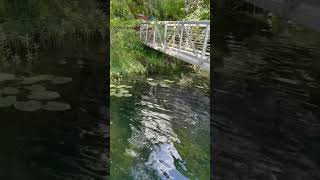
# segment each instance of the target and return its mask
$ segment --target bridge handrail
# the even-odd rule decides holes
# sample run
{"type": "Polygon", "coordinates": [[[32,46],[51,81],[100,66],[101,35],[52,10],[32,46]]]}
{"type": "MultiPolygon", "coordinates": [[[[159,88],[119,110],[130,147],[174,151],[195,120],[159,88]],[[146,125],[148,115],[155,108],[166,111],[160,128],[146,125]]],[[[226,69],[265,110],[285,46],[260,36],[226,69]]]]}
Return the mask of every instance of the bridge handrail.
{"type": "Polygon", "coordinates": [[[203,20],[201,21],[148,21],[140,23],[142,24],[152,24],[156,23],[161,24],[199,24],[210,25],[210,21],[208,20],[203,20]]]}
{"type": "MultiPolygon", "coordinates": [[[[197,61],[199,66],[204,63],[209,64],[210,67],[210,21],[148,21],[146,22],[141,22],[140,31],[140,37],[145,44],[153,48],[164,52],[170,54],[174,53],[178,57],[182,57],[182,56],[190,61],[197,61]]],[[[207,64],[205,68],[208,68],[207,64]]]]}

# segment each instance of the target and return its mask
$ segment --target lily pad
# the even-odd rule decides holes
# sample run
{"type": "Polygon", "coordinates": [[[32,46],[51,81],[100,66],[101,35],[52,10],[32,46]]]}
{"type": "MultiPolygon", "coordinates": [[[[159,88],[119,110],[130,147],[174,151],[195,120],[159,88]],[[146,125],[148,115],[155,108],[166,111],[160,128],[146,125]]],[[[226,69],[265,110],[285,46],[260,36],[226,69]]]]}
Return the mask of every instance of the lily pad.
{"type": "Polygon", "coordinates": [[[22,102],[17,102],[14,104],[15,108],[22,111],[26,111],[29,112],[39,110],[41,107],[42,103],[38,101],[32,100],[28,101],[22,102]]]}
{"type": "Polygon", "coordinates": [[[147,78],[147,81],[152,81],[155,80],[151,78],[147,78]]]}
{"type": "Polygon", "coordinates": [[[15,75],[7,73],[0,73],[0,82],[10,80],[14,80],[15,79],[15,75]]]}
{"type": "Polygon", "coordinates": [[[118,93],[113,96],[119,97],[123,97],[123,94],[122,93],[118,93]]]}
{"type": "Polygon", "coordinates": [[[121,86],[118,87],[120,88],[132,88],[132,86],[125,85],[121,85],[121,86]]]}
{"type": "Polygon", "coordinates": [[[17,88],[13,87],[5,87],[4,89],[3,87],[2,93],[8,95],[15,95],[19,93],[19,90],[17,88]]]}
{"type": "Polygon", "coordinates": [[[127,86],[125,85],[121,85],[117,86],[117,88],[125,88],[127,86]]]}
{"type": "Polygon", "coordinates": [[[83,65],[84,63],[84,61],[82,60],[78,60],[77,63],[79,65],[83,65]]]}
{"type": "Polygon", "coordinates": [[[65,60],[60,60],[58,63],[62,65],[67,64],[67,61],[65,60]]]}
{"type": "Polygon", "coordinates": [[[110,92],[115,92],[117,90],[115,89],[110,89],[110,92]]]}
{"type": "Polygon", "coordinates": [[[129,93],[129,91],[124,89],[120,89],[120,93],[127,94],[125,93],[129,93]]]}
{"type": "Polygon", "coordinates": [[[151,82],[148,81],[147,83],[152,86],[157,86],[158,84],[159,83],[151,82]]]}
{"type": "Polygon", "coordinates": [[[6,97],[0,97],[0,107],[8,107],[12,105],[16,102],[16,96],[8,96],[6,97]]]}
{"type": "Polygon", "coordinates": [[[48,102],[41,108],[49,111],[64,111],[72,108],[71,107],[69,104],[63,102],[51,101],[52,102],[48,102]]]}
{"type": "Polygon", "coordinates": [[[110,83],[110,88],[112,88],[116,86],[112,84],[111,85],[110,83]]]}
{"type": "Polygon", "coordinates": [[[206,87],[196,85],[196,87],[202,89],[206,87]]]}
{"type": "Polygon", "coordinates": [[[60,97],[60,94],[54,91],[32,91],[31,95],[26,96],[30,99],[41,100],[50,100],[55,99],[60,97]]]}
{"type": "Polygon", "coordinates": [[[56,84],[63,84],[68,83],[72,81],[72,78],[68,77],[56,77],[52,79],[51,82],[51,83],[56,84]]]}
{"type": "Polygon", "coordinates": [[[122,96],[127,97],[131,97],[133,95],[131,94],[125,94],[122,96]]]}
{"type": "Polygon", "coordinates": [[[174,83],[174,81],[169,80],[165,79],[164,82],[169,83],[174,83]]]}
{"type": "Polygon", "coordinates": [[[115,92],[110,92],[110,96],[114,96],[115,94],[115,92]]]}
{"type": "Polygon", "coordinates": [[[44,75],[39,75],[31,77],[24,78],[23,82],[21,83],[24,84],[32,84],[37,83],[43,81],[51,80],[51,79],[55,77],[52,75],[46,74],[42,74],[44,75]]]}
{"type": "Polygon", "coordinates": [[[162,82],[158,84],[160,85],[160,86],[164,88],[169,88],[171,86],[163,82],[162,82]]]}
{"type": "Polygon", "coordinates": [[[46,89],[47,88],[41,85],[30,85],[32,86],[27,86],[23,88],[33,91],[45,91],[46,89]]]}

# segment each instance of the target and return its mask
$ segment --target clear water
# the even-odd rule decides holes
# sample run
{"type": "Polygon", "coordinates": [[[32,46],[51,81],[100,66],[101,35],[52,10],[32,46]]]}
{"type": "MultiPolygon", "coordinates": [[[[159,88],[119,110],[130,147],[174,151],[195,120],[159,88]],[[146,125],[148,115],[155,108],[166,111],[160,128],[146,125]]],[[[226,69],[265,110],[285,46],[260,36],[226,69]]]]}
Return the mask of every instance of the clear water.
{"type": "Polygon", "coordinates": [[[149,179],[167,179],[171,178],[180,179],[209,179],[210,150],[209,139],[209,75],[205,73],[195,73],[186,68],[185,70],[169,71],[161,71],[155,70],[147,76],[131,77],[122,81],[121,84],[133,86],[129,91],[133,97],[118,97],[112,96],[111,101],[111,124],[110,128],[111,154],[111,179],[133,179],[138,180],[149,179]],[[159,85],[153,85],[149,82],[163,81],[164,80],[172,80],[168,87],[164,87],[159,85]],[[146,80],[150,78],[155,80],[146,80]]]}
{"type": "Polygon", "coordinates": [[[267,25],[259,20],[237,15],[222,17],[217,17],[215,39],[215,44],[216,57],[214,63],[215,69],[213,73],[214,79],[214,109],[215,113],[212,133],[213,163],[213,176],[216,180],[229,179],[271,179],[292,180],[305,179],[312,180],[320,178],[319,134],[320,80],[320,68],[319,64],[320,54],[320,33],[315,31],[306,29],[300,26],[292,26],[283,22],[276,23],[270,30],[267,25]]]}
{"type": "MultiPolygon", "coordinates": [[[[17,78],[11,81],[1,81],[0,88],[2,89],[8,86],[18,88],[20,92],[16,95],[17,101],[28,101],[30,92],[24,88],[30,85],[22,84],[24,77],[31,77],[42,74],[67,77],[72,78],[72,81],[64,84],[54,84],[47,80],[31,84],[43,85],[47,90],[58,92],[61,97],[50,100],[45,99],[39,101],[44,104],[49,101],[57,101],[66,103],[70,105],[71,109],[60,111],[50,111],[42,109],[30,112],[20,111],[13,106],[0,108],[0,140],[1,144],[0,153],[0,179],[17,180],[54,179],[106,179],[108,171],[108,159],[107,155],[108,149],[108,121],[106,117],[107,110],[105,92],[105,77],[103,45],[99,42],[81,43],[70,43],[69,45],[67,40],[65,47],[41,51],[39,60],[32,63],[23,63],[15,66],[2,63],[1,72],[15,74],[17,78]]],[[[7,97],[3,93],[1,97],[7,97]]]]}

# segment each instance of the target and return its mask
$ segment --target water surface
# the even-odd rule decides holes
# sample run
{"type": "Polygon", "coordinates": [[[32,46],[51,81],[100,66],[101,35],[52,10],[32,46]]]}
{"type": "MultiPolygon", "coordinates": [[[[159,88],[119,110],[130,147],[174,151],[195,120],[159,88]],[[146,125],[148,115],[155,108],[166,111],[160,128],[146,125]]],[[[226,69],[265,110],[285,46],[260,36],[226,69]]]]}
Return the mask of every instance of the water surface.
{"type": "Polygon", "coordinates": [[[105,92],[105,77],[103,45],[99,42],[69,44],[65,41],[66,47],[40,51],[40,59],[29,63],[23,61],[16,65],[2,62],[1,71],[1,78],[5,72],[15,76],[12,80],[0,81],[1,97],[15,96],[17,102],[35,101],[42,104],[40,108],[35,103],[17,108],[14,104],[7,107],[0,107],[0,137],[1,141],[0,160],[0,179],[24,180],[47,179],[106,179],[108,171],[108,159],[107,155],[108,149],[108,121],[106,117],[107,110],[105,92]],[[57,102],[64,103],[64,109],[59,106],[43,107],[47,102],[57,102]],[[16,88],[19,92],[9,95],[3,92],[6,87],[16,88]],[[38,92],[36,96],[30,97],[30,94],[38,92]],[[43,91],[50,91],[49,95],[43,91]],[[59,97],[54,96],[59,93],[59,97]],[[29,89],[32,85],[33,90],[29,89]]]}
{"type": "Polygon", "coordinates": [[[217,51],[214,63],[215,67],[214,74],[214,117],[212,134],[213,162],[213,175],[216,180],[223,179],[268,179],[295,180],[306,179],[311,180],[320,178],[319,137],[320,73],[319,59],[320,33],[303,27],[280,22],[271,28],[260,20],[237,15],[225,17],[216,24],[215,47],[217,51]]]}
{"type": "Polygon", "coordinates": [[[111,103],[111,179],[134,179],[139,180],[148,179],[209,179],[209,88],[208,73],[195,73],[187,69],[184,71],[161,71],[155,70],[147,76],[133,77],[121,81],[121,84],[125,84],[133,87],[127,89],[132,96],[130,97],[123,97],[111,96],[111,103]]]}

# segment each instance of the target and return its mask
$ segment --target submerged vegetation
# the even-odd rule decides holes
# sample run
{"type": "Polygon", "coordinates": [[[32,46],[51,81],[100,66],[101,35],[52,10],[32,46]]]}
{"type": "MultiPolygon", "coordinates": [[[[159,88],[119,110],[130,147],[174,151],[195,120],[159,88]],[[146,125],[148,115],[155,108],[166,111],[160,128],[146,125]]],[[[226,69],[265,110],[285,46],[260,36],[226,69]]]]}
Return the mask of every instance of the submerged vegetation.
{"type": "Polygon", "coordinates": [[[143,14],[147,16],[154,17],[158,20],[170,20],[174,21],[183,20],[209,20],[209,11],[210,1],[206,0],[193,0],[189,1],[181,0],[174,1],[168,0],[157,0],[153,1],[135,0],[111,0],[110,20],[111,34],[110,40],[111,50],[111,54],[110,67],[111,65],[110,76],[113,81],[117,81],[122,77],[134,73],[145,73],[147,68],[154,67],[174,66],[178,63],[182,63],[173,58],[145,47],[142,44],[139,39],[138,33],[139,20],[137,20],[139,14],[143,14]]]}
{"type": "Polygon", "coordinates": [[[19,63],[23,60],[30,60],[37,59],[39,49],[60,46],[62,46],[66,37],[74,37],[74,39],[88,40],[89,38],[96,37],[103,38],[105,33],[106,25],[105,21],[106,17],[100,7],[98,1],[94,1],[76,0],[72,1],[62,0],[45,0],[41,1],[37,0],[17,0],[13,1],[7,0],[0,0],[0,58],[1,62],[10,62],[19,63]]]}

